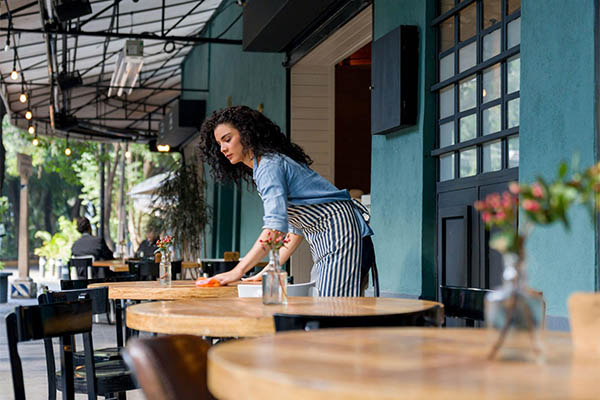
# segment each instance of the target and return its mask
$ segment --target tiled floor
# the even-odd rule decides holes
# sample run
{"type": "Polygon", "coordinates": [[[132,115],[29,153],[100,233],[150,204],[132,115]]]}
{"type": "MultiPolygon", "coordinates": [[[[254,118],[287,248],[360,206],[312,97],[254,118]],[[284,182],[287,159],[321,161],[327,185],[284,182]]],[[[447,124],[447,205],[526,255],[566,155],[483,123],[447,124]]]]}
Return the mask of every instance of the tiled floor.
{"type": "MultiPolygon", "coordinates": [[[[30,400],[40,400],[48,398],[46,368],[43,341],[35,341],[19,344],[19,353],[22,361],[25,380],[26,398],[30,400]]],[[[0,400],[14,399],[13,393],[4,316],[13,311],[14,307],[19,305],[38,304],[36,299],[18,300],[9,299],[8,303],[0,304],[0,400]]],[[[115,326],[103,323],[93,325],[93,343],[95,348],[107,347],[116,345],[115,326]]],[[[36,282],[45,284],[52,290],[59,290],[59,281],[47,279],[43,280],[39,278],[36,271],[32,271],[31,276],[36,282]]],[[[144,400],[141,390],[127,392],[127,399],[134,400],[144,400]]],[[[55,355],[58,357],[58,340],[55,344],[55,355]]],[[[76,395],[76,398],[81,399],[87,398],[87,395],[76,395]]],[[[77,348],[83,348],[79,338],[77,348]]],[[[57,394],[57,398],[62,398],[61,394],[57,394]]],[[[17,272],[13,270],[13,278],[17,272]]],[[[55,362],[60,365],[59,358],[55,362]]]]}

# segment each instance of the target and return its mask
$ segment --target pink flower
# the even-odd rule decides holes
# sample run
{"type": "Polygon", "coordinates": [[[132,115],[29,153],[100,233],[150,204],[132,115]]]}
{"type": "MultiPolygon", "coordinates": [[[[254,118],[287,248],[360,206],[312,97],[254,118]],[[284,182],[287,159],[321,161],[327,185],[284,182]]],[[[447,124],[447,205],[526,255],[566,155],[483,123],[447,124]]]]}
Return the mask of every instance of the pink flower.
{"type": "Polygon", "coordinates": [[[507,209],[511,207],[512,207],[514,200],[512,195],[508,192],[504,192],[502,198],[502,204],[503,208],[507,209]]]}
{"type": "Polygon", "coordinates": [[[526,199],[523,201],[523,207],[526,211],[535,212],[540,210],[540,203],[534,200],[526,199]]]}
{"type": "Polygon", "coordinates": [[[542,187],[539,183],[534,183],[532,186],[532,193],[534,197],[538,198],[542,198],[544,194],[544,191],[542,187]]]}
{"type": "Polygon", "coordinates": [[[499,222],[504,222],[502,221],[506,218],[506,214],[502,211],[501,211],[496,214],[496,221],[499,222]]]}
{"type": "Polygon", "coordinates": [[[484,223],[486,223],[490,222],[492,218],[492,214],[488,212],[483,212],[481,216],[484,223]]]}
{"type": "Polygon", "coordinates": [[[486,201],[492,208],[496,209],[501,207],[501,202],[500,195],[497,193],[492,193],[486,197],[486,201]]]}
{"type": "Polygon", "coordinates": [[[520,185],[516,182],[511,182],[509,185],[509,191],[514,194],[519,194],[520,192],[520,185]]]}
{"type": "Polygon", "coordinates": [[[477,200],[474,204],[475,208],[477,211],[481,211],[485,209],[486,207],[485,203],[483,201],[477,200]]]}

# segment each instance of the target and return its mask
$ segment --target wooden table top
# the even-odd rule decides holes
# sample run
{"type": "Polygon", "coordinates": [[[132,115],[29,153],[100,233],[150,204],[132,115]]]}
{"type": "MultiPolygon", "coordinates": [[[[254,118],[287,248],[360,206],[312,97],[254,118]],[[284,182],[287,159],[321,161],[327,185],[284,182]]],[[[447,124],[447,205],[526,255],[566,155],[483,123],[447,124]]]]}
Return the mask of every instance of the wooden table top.
{"type": "Polygon", "coordinates": [[[129,270],[129,266],[121,260],[100,260],[92,262],[92,267],[100,267],[109,268],[111,271],[116,272],[128,272],[129,270]]]}
{"type": "Polygon", "coordinates": [[[364,297],[360,298],[322,297],[318,298],[308,297],[289,297],[287,305],[262,305],[262,298],[233,298],[205,299],[201,301],[190,300],[171,302],[159,302],[139,304],[127,308],[127,327],[137,330],[169,334],[189,334],[219,337],[253,337],[273,334],[275,330],[273,313],[281,313],[312,315],[360,316],[394,314],[414,312],[442,305],[436,302],[393,298],[380,298],[364,297]]]}
{"type": "MultiPolygon", "coordinates": [[[[195,281],[191,280],[183,280],[179,281],[173,280],[170,286],[161,286],[160,281],[139,281],[117,282],[98,283],[89,285],[90,288],[99,287],[109,287],[109,299],[149,300],[171,300],[192,299],[218,297],[237,297],[237,284],[220,287],[203,287],[199,288],[195,286],[195,281]]],[[[129,316],[129,307],[128,309],[128,318],[129,316]]]]}
{"type": "Polygon", "coordinates": [[[211,391],[218,399],[308,399],[325,400],[348,399],[478,399],[587,399],[598,398],[598,381],[600,377],[600,358],[596,356],[579,357],[573,355],[569,333],[560,332],[544,332],[546,363],[487,360],[487,355],[498,332],[484,329],[420,328],[377,328],[371,329],[322,330],[309,332],[296,331],[250,340],[228,342],[211,348],[208,357],[208,383],[211,391]]]}

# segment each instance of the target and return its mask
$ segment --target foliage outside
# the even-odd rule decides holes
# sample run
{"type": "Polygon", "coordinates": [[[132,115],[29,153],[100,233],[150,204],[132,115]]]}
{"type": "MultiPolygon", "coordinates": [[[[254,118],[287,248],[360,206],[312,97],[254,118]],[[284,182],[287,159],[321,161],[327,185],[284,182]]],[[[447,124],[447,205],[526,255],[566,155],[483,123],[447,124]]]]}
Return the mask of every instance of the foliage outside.
{"type": "Polygon", "coordinates": [[[195,260],[200,257],[205,230],[209,220],[208,215],[208,207],[205,201],[203,182],[197,170],[198,162],[191,165],[183,165],[169,174],[157,192],[157,199],[154,203],[153,215],[159,218],[160,223],[156,224],[160,231],[169,233],[178,239],[177,241],[183,260],[195,260]]]}
{"type": "MultiPolygon", "coordinates": [[[[39,136],[39,146],[31,144],[33,136],[9,123],[6,115],[2,123],[2,134],[6,152],[6,168],[4,188],[0,198],[0,224],[4,224],[7,232],[0,247],[0,259],[17,259],[17,250],[20,180],[17,168],[16,155],[20,153],[32,155],[34,171],[29,180],[29,236],[32,249],[44,247],[43,241],[51,242],[43,233],[36,235],[38,231],[45,232],[51,235],[62,230],[59,216],[71,220],[81,215],[90,218],[94,234],[98,234],[100,217],[99,162],[104,161],[106,165],[106,223],[105,236],[110,247],[114,249],[119,221],[120,185],[123,178],[125,194],[134,185],[151,176],[174,169],[180,154],[162,154],[150,152],[147,145],[114,143],[104,144],[106,151],[102,155],[99,143],[69,140],[73,152],[70,157],[63,154],[67,143],[63,138],[39,136]],[[125,176],[121,178],[119,163],[123,158],[125,162],[125,176]]],[[[136,249],[143,238],[145,226],[150,218],[144,211],[136,210],[131,199],[126,197],[125,202],[126,216],[126,230],[132,250],[136,249]]]]}
{"type": "Polygon", "coordinates": [[[588,208],[591,218],[595,221],[596,205],[600,204],[600,163],[587,168],[583,173],[575,172],[568,178],[568,166],[564,162],[559,165],[557,177],[552,181],[548,182],[542,178],[537,178],[533,184],[520,184],[513,182],[509,184],[509,190],[501,194],[495,193],[488,195],[485,200],[475,202],[475,208],[480,212],[487,229],[495,229],[490,241],[490,247],[502,253],[513,253],[518,257],[517,268],[521,268],[525,257],[524,249],[526,238],[534,225],[549,225],[559,221],[568,229],[570,228],[567,212],[570,207],[577,202],[583,204],[588,208]],[[520,231],[517,226],[517,212],[520,206],[526,219],[525,225],[520,231]]]}
{"type": "Polygon", "coordinates": [[[45,231],[39,231],[35,233],[35,237],[42,239],[42,245],[34,250],[34,254],[46,260],[46,268],[51,270],[56,266],[67,263],[71,256],[71,248],[73,244],[81,235],[77,230],[77,226],[76,221],[72,221],[60,215],[59,222],[59,231],[53,235],[45,231]]]}

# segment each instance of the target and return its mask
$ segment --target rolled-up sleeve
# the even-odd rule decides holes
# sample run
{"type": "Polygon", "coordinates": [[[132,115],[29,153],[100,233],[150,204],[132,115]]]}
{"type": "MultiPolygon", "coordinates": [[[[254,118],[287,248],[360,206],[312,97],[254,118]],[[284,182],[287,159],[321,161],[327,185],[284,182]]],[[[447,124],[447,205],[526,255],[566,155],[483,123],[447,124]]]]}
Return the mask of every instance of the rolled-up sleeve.
{"type": "Polygon", "coordinates": [[[263,229],[272,229],[284,232],[288,232],[289,228],[287,212],[288,190],[285,174],[285,169],[280,159],[268,159],[264,158],[261,163],[260,168],[257,172],[255,180],[257,188],[262,199],[264,208],[263,229]]]}

